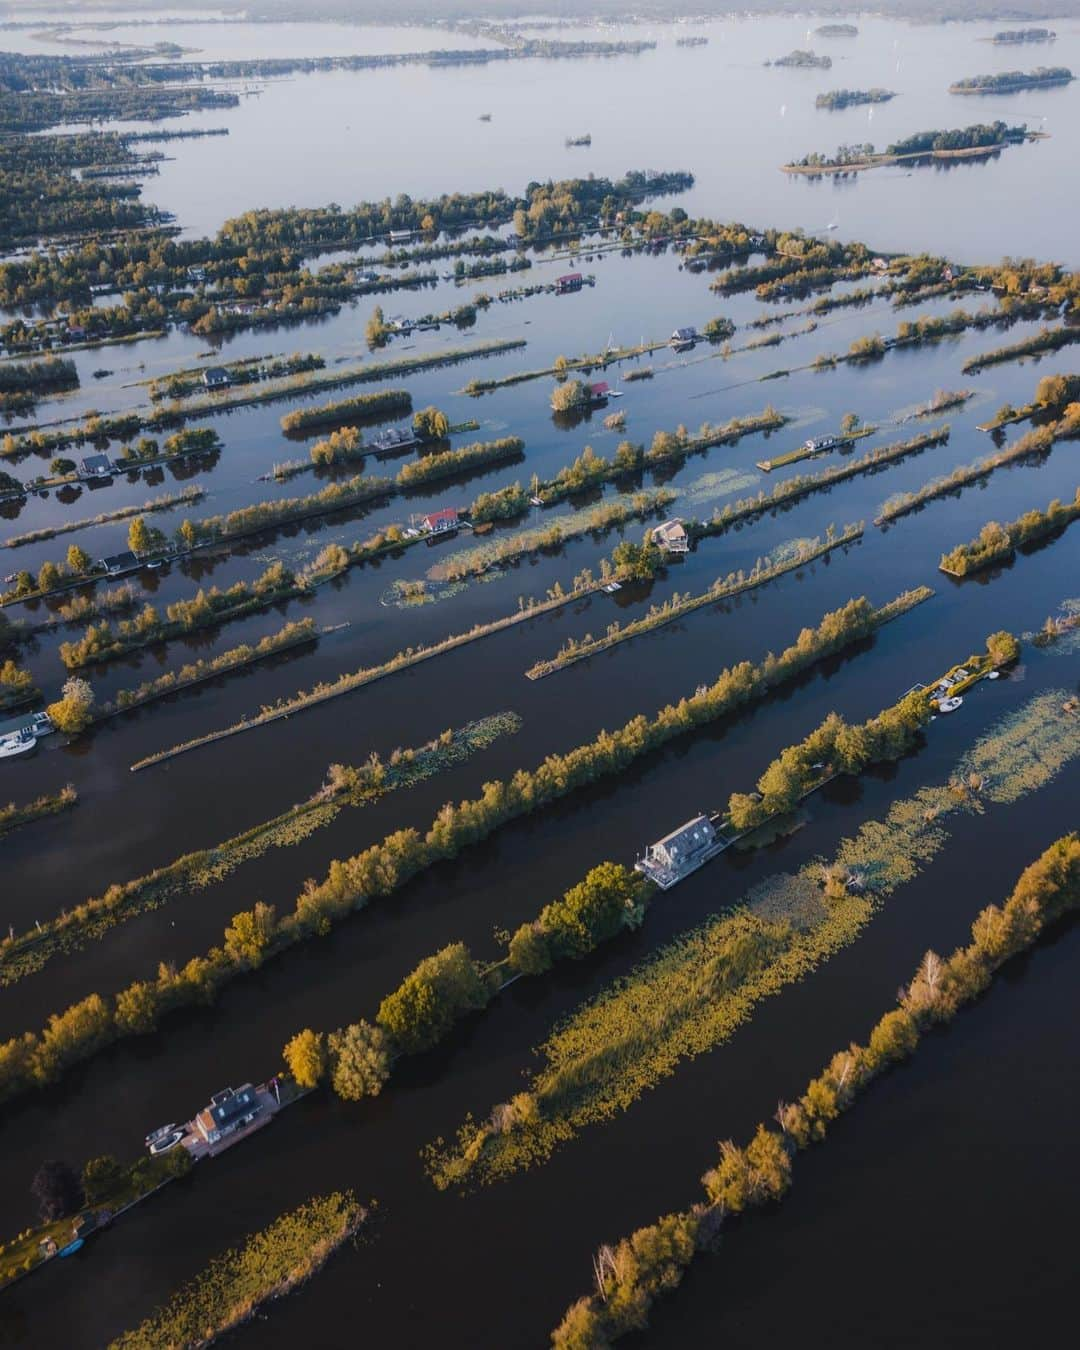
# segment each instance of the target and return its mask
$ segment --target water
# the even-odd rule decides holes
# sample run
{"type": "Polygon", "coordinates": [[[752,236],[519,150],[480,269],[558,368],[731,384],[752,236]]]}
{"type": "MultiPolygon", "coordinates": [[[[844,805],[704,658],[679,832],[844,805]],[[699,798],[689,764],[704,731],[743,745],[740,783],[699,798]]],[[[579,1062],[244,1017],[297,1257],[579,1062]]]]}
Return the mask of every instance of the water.
{"type": "MultiPolygon", "coordinates": [[[[870,524],[883,500],[993,449],[976,425],[1003,402],[1026,403],[1040,375],[1074,368],[1070,352],[962,376],[965,358],[1036,330],[1037,323],[961,335],[859,367],[759,378],[952,305],[948,299],[897,312],[884,303],[827,315],[811,335],[725,360],[712,348],[652,357],[656,378],[623,385],[626,432],[553,421],[548,378],[469,400],[465,381],[548,365],[558,356],[656,337],[723,313],[742,326],[767,309],[751,295],[717,297],[673,255],[625,257],[584,251],[595,288],[488,308],[471,332],[418,334],[387,349],[435,352],[482,338],[526,337],[523,350],[388,382],[481,427],[475,438],[521,434],[526,462],[266,535],[222,556],[197,556],[139,583],[155,605],[256,575],[276,556],[300,566],[331,540],[350,542],[388,523],[568,464],[587,443],[610,455],[620,438],[756,412],[770,401],[795,420],[780,433],[718,448],[654,477],[679,492],[673,512],[701,515],[768,482],[754,462],[835,427],[848,410],[881,427],[855,454],[935,425],[897,420],[940,388],[974,388],[978,397],[951,415],[951,441],[709,541],[653,582],[563,608],[315,710],[132,777],[130,763],[317,682],[495,617],[607,555],[618,536],[577,540],[437,604],[401,610],[379,604],[393,581],[420,578],[453,542],[355,570],[316,596],[89,672],[99,697],[278,629],[286,617],[349,625],[307,649],[121,718],[67,748],[55,737],[33,759],[4,767],[0,795],[24,800],[72,780],[81,795],[76,810],[6,838],[2,921],[21,929],[191,849],[211,845],[311,795],[332,760],[354,763],[503,708],[522,715],[523,729],[449,774],[356,813],[124,928],[0,995],[0,1037],[16,1034],[93,989],[110,991],[212,945],[232,914],[260,899],[288,909],[306,878],[401,826],[424,826],[442,804],[686,693],[734,660],[757,660],[857,593],[881,603],[911,585],[933,584],[935,599],[783,693],[499,834],[313,944],[234,984],[217,1004],[100,1056],[56,1089],[5,1108],[0,1124],[0,1176],[7,1234],[33,1222],[27,1181],[43,1157],[129,1156],[151,1124],[182,1117],[221,1085],[271,1073],[291,1032],[366,1017],[419,959],[454,939],[494,955],[493,928],[514,928],[605,856],[628,862],[643,844],[699,810],[718,806],[833,708],[862,719],[1001,629],[1031,630],[1078,588],[1080,530],[1020,558],[994,578],[955,585],[935,571],[939,554],[996,520],[1075,492],[1076,445],[1060,444],[1045,462],[1013,466],[882,531],[870,524]],[[732,603],[713,607],[534,685],[522,672],[565,642],[709,583],[790,541],[865,519],[863,541],[732,603]]],[[[517,986],[432,1055],[401,1064],[381,1098],[355,1106],[317,1099],[129,1217],[73,1264],[58,1263],[5,1295],[7,1343],[98,1345],[141,1318],[220,1249],[317,1191],[348,1185],[380,1202],[376,1234],[244,1336],[273,1345],[302,1334],[338,1345],[361,1315],[375,1344],[535,1346],[586,1284],[594,1246],[693,1198],[719,1137],[742,1135],[884,1009],[929,942],[947,948],[1049,840],[1076,824],[1077,769],[1010,811],[1005,828],[965,821],[944,856],[820,973],[764,1006],[729,1045],[687,1067],[613,1124],[589,1131],[540,1170],[464,1200],[433,1192],[416,1157],[422,1145],[512,1092],[552,1023],[656,946],[739,896],[753,881],[822,853],[918,784],[939,779],[974,735],[1041,688],[1076,683],[1075,660],[1030,655],[1020,677],[981,687],[915,757],[815,804],[809,828],[756,856],[721,859],[656,904],[645,926],[585,961],[517,986]]],[[[686,210],[866,238],[875,248],[944,251],[971,262],[1013,253],[1077,262],[1067,198],[1076,148],[1075,87],[1006,99],[950,100],[944,87],[959,76],[1051,59],[978,43],[990,25],[915,28],[860,18],[860,39],[829,44],[832,72],[762,70],[761,61],[807,44],[801,19],[706,24],[708,48],[676,49],[674,26],[653,28],[660,48],[639,58],[298,77],[188,125],[229,125],[230,137],[176,143],[146,194],[198,235],[248,207],[473,189],[578,172],[685,166],[698,176],[686,210]],[[874,110],[878,144],[926,127],[1048,116],[1053,138],[948,170],[876,171],[841,187],[784,178],[777,163],[866,135],[865,111],[815,113],[819,89],[886,84],[902,96],[874,110]],[[1030,210],[1050,174],[1065,200],[1054,212],[1030,210]],[[565,150],[564,136],[589,130],[593,150],[565,150]]],[[[736,1338],[768,1311],[775,1339],[797,1330],[806,1299],[777,1300],[755,1241],[869,1253],[887,1238],[910,1287],[921,1266],[896,1239],[895,1203],[872,1204],[849,1170],[889,1157],[888,1184],[903,1198],[915,1176],[950,1185],[948,1166],[925,1143],[965,1099],[956,1077],[995,1060],[1003,999],[1024,1010],[1043,1084],[1062,1057],[1044,1036],[1049,1002],[1037,974],[1076,941],[1069,933],[946,1037],[954,1067],[934,1075],[938,1042],[872,1096],[803,1171],[785,1209],[732,1238],[723,1258],[747,1262],[730,1322],[736,1338]],[[923,1112],[889,1113],[913,1078],[923,1112]]],[[[198,515],[312,491],[327,480],[308,473],[280,487],[258,476],[308,448],[281,435],[282,402],[207,418],[225,443],[218,457],[0,509],[3,536],[113,509],[197,481],[209,490],[198,515]]],[[[466,45],[422,30],[222,25],[110,31],[109,41],[173,39],[215,56],[466,45]]],[[[132,383],[194,362],[208,341],[176,331],[164,339],[76,354],[82,389],[41,406],[41,421],[146,401],[132,383]]],[[[224,358],[308,350],[355,361],[374,300],[311,324],[236,336],[220,344],[224,358]]],[[[657,1342],[698,1343],[729,1318],[707,1261],[657,1322],[657,1342]]],[[[388,314],[444,310],[480,292],[550,280],[569,265],[537,254],[528,273],[459,286],[446,282],[382,299],[388,314]]],[[[1030,1215],[1030,1194],[1015,1186],[990,1215],[973,1194],[955,1212],[976,1215],[986,1243],[950,1253],[960,1282],[975,1279],[988,1244],[1030,1215]]],[[[123,547],[126,523],[0,553],[0,570],[35,569],[77,541],[97,556],[123,547]]],[[[1038,1118],[1006,1109],[1004,1074],[978,1124],[988,1155],[1038,1131],[1038,1118]]],[[[58,631],[40,636],[28,662],[50,698],[63,682],[58,631]]],[[[1069,1174],[1067,1157],[1029,1158],[1034,1186],[1069,1174]]],[[[878,1305],[869,1294],[850,1309],[850,1343],[878,1305]]],[[[791,1259],[808,1297],[821,1277],[791,1259]]],[[[1051,58],[1078,64],[1064,32],[1051,58]]]]}

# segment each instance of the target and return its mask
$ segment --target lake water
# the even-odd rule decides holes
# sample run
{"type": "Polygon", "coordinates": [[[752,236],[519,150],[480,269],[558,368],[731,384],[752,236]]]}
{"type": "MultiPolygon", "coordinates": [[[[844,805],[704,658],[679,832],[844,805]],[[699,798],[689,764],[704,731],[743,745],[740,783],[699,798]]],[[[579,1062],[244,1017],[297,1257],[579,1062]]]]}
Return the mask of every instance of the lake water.
{"type": "MultiPolygon", "coordinates": [[[[935,599],[781,695],[477,846],[341,928],[232,986],[218,1004],[100,1056],[56,1089],[5,1108],[0,1120],[0,1185],[7,1234],[33,1222],[28,1182],[43,1157],[129,1156],[152,1124],[188,1115],[221,1085],[272,1073],[283,1041],[304,1024],[328,1029],[366,1015],[421,957],[458,938],[492,956],[494,928],[512,929],[606,856],[624,861],[689,815],[719,806],[832,709],[863,719],[1002,629],[1031,630],[1079,588],[1080,529],[1021,558],[990,580],[955,586],[935,570],[940,554],[982,527],[1076,491],[1076,445],[1004,471],[883,531],[871,524],[882,502],[993,448],[976,425],[1003,402],[1026,403],[1042,374],[1074,368],[1069,352],[963,376],[964,359],[1039,328],[1028,322],[888,354],[880,363],[760,380],[954,303],[838,310],[781,346],[723,358],[715,348],[652,357],[654,380],[621,384],[626,433],[554,422],[547,378],[467,399],[465,381],[546,366],[558,356],[656,337],[722,313],[743,327],[768,308],[751,295],[718,297],[673,254],[624,256],[583,250],[579,264],[596,282],[577,294],[492,305],[466,335],[447,328],[394,341],[386,355],[440,350],[487,338],[525,338],[523,349],[390,382],[493,435],[521,434],[526,461],[261,537],[227,554],[194,557],[140,583],[156,605],[257,575],[275,557],[299,566],[323,546],[569,463],[587,443],[610,455],[619,439],[757,412],[770,401],[794,419],[781,433],[715,449],[655,478],[679,493],[672,511],[697,516],[771,482],[754,465],[856,414],[881,428],[856,453],[937,424],[902,420],[938,389],[973,388],[977,397],[952,415],[950,442],[709,541],[653,581],[546,615],[301,716],[132,777],[130,763],[305,687],[501,615],[608,554],[618,536],[583,537],[436,603],[402,610],[384,604],[393,582],[421,578],[451,543],[356,569],[316,597],[90,672],[101,699],[190,659],[253,641],[303,613],[341,628],[305,650],[118,720],[69,747],[53,737],[32,760],[3,766],[0,798],[26,800],[71,780],[82,798],[75,811],[4,839],[3,921],[19,931],[107,888],[252,825],[311,795],[331,762],[357,763],[503,708],[522,716],[522,730],[451,773],[389,798],[132,923],[0,994],[0,1038],[18,1033],[91,990],[111,991],[215,943],[232,914],[260,899],[288,909],[306,878],[402,826],[424,826],[443,803],[687,693],[737,659],[758,660],[855,594],[882,603],[910,585],[933,584],[935,599]],[[577,638],[836,525],[866,520],[862,542],[770,585],[534,685],[523,670],[577,638]]],[[[666,940],[738,898],[754,881],[823,853],[921,783],[939,780],[974,736],[1040,689],[1076,684],[1076,660],[1028,653],[1017,677],[981,687],[914,757],[814,804],[809,827],[752,857],[722,858],[655,905],[645,926],[579,964],[517,987],[435,1053],[401,1065],[379,1099],[352,1106],[317,1098],[127,1218],[74,1262],[59,1262],[6,1294],[0,1344],[96,1346],[135,1323],[219,1250],[313,1193],[347,1185],[380,1202],[374,1237],[242,1335],[253,1344],[343,1344],[361,1325],[374,1345],[537,1346],[587,1282],[594,1246],[693,1198],[719,1137],[741,1137],[886,1007],[929,943],[947,948],[1050,840],[1076,824],[1078,768],[1000,818],[963,822],[945,855],[815,977],[765,1005],[728,1045],[688,1066],[609,1126],[588,1131],[541,1169],[465,1199],[436,1193],[423,1176],[417,1150],[514,1091],[552,1024],[666,940]]],[[[802,19],[695,25],[708,47],[677,48],[677,26],[610,31],[660,44],[640,57],[308,76],[268,83],[237,107],[176,124],[229,126],[230,136],[176,143],[145,194],[196,235],[251,207],[431,194],[633,168],[689,168],[698,182],[681,200],[688,212],[864,239],[877,249],[943,252],[969,263],[1027,254],[1080,265],[1074,226],[1077,87],[992,99],[950,99],[945,86],[964,75],[1045,63],[1080,65],[1080,35],[1064,31],[1053,49],[1002,50],[982,41],[993,25],[915,27],[859,18],[860,38],[815,44],[835,57],[831,72],[764,69],[761,62],[807,43],[802,19]],[[776,166],[809,150],[998,118],[1044,126],[1051,138],[948,169],[878,170],[843,185],[786,178],[776,166]],[[816,112],[817,91],[877,84],[901,95],[874,111],[816,112]],[[564,137],[589,131],[593,148],[567,150],[564,137]]],[[[968,1090],[983,1092],[979,1142],[1001,1168],[1018,1136],[1033,1145],[1042,1115],[1021,1115],[1007,1075],[972,1083],[1013,1006],[1030,1030],[1032,1088],[1066,1120],[1070,1103],[1046,1020],[1062,1014],[1038,976],[1052,966],[1064,991],[1070,932],[881,1090],[807,1166],[788,1205],[730,1241],[736,1274],[706,1261],[656,1324],[656,1343],[699,1344],[731,1329],[736,1340],[767,1311],[770,1341],[799,1333],[825,1251],[849,1261],[890,1237],[891,1270],[910,1288],[923,1268],[915,1243],[896,1243],[895,1212],[916,1176],[948,1195],[950,1148],[961,1151],[968,1090]],[[889,1197],[876,1202],[852,1171],[887,1158],[889,1197]],[[796,1299],[774,1297],[809,1248],[796,1299]],[[764,1279],[776,1244],[792,1253],[764,1279]]],[[[224,441],[220,456],[0,509],[3,537],[203,484],[198,516],[313,490],[327,480],[308,473],[282,486],[258,481],[278,461],[308,452],[279,429],[288,402],[207,418],[224,441]]],[[[176,40],[211,58],[420,49],[469,43],[419,29],[209,24],[112,29],[108,41],[176,40]]],[[[81,390],[41,405],[41,421],[146,402],[136,382],[195,362],[208,341],[175,330],[167,338],[76,354],[81,390]]],[[[1048,1185],[1071,1173],[1068,1157],[1031,1150],[1032,1188],[1010,1187],[991,1209],[966,1192],[984,1244],[950,1247],[959,1289],[974,1287],[991,1234],[1007,1245],[1048,1185]]],[[[310,324],[239,335],[220,345],[226,358],[304,350],[356,361],[373,300],[310,324]]],[[[569,264],[539,253],[518,277],[398,292],[381,301],[390,314],[445,310],[482,291],[549,281],[569,264]]],[[[1012,1292],[1009,1316],[1064,1306],[1065,1208],[1041,1216],[1050,1276],[1012,1292]]],[[[0,554],[1,570],[35,569],[76,541],[98,556],[123,547],[126,526],[112,525],[0,554]]],[[[51,699],[60,686],[59,631],[39,637],[28,662],[51,699]]],[[[853,1346],[875,1339],[856,1307],[836,1338],[853,1346]]],[[[540,514],[568,517],[613,488],[540,514]]],[[[31,51],[27,35],[7,30],[3,44],[31,51]]],[[[887,1296],[859,1304],[870,1320],[887,1296]]]]}

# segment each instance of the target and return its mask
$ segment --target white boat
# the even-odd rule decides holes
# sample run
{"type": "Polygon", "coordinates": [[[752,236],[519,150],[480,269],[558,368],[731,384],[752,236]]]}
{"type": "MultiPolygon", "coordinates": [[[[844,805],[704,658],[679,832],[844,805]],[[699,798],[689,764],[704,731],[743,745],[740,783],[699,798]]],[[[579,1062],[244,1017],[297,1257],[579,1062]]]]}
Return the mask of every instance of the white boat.
{"type": "Polygon", "coordinates": [[[940,713],[951,713],[963,705],[963,698],[958,696],[952,696],[941,700],[937,705],[940,713]]]}
{"type": "Polygon", "coordinates": [[[146,1146],[149,1147],[156,1142],[170,1134],[178,1128],[175,1122],[163,1126],[156,1129],[146,1136],[145,1141],[146,1146]]]}
{"type": "Polygon", "coordinates": [[[32,753],[36,747],[37,739],[31,730],[25,730],[14,735],[6,737],[0,741],[0,759],[12,758],[32,753]]]}

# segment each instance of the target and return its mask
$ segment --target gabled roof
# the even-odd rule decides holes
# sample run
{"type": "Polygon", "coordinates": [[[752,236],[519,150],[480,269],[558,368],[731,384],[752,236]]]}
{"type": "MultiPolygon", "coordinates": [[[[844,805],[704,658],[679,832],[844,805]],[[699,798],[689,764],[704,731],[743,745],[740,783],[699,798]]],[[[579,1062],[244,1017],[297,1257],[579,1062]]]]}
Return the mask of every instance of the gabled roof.
{"type": "Polygon", "coordinates": [[[441,510],[429,513],[422,518],[429,523],[443,521],[458,520],[458,511],[454,508],[443,508],[441,510]]]}
{"type": "Polygon", "coordinates": [[[607,382],[601,381],[587,385],[588,392],[594,397],[601,397],[607,395],[610,391],[610,386],[607,382]]]}
{"type": "Polygon", "coordinates": [[[715,830],[707,816],[699,815],[686,823],[653,845],[654,850],[663,847],[672,858],[688,855],[715,841],[715,830]]]}

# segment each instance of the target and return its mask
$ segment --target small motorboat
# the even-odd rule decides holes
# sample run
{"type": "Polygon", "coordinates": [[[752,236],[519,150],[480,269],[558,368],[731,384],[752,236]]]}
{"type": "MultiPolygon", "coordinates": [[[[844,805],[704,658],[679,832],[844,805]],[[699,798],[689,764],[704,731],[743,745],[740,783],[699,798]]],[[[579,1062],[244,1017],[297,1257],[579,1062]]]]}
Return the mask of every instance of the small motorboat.
{"type": "Polygon", "coordinates": [[[184,1137],[186,1131],[182,1129],[174,1129],[169,1133],[155,1140],[149,1147],[149,1154],[154,1157],[159,1156],[169,1151],[179,1144],[184,1137]]]}
{"type": "Polygon", "coordinates": [[[72,1255],[79,1251],[85,1244],[85,1240],[81,1237],[75,1239],[59,1250],[57,1254],[60,1257],[67,1257],[72,1255]]]}
{"type": "Polygon", "coordinates": [[[961,707],[963,703],[963,698],[958,696],[952,696],[943,699],[937,704],[939,712],[944,713],[950,713],[961,707]]]}
{"type": "Polygon", "coordinates": [[[145,1139],[145,1145],[149,1147],[159,1140],[170,1134],[178,1128],[177,1123],[170,1123],[158,1128],[147,1135],[145,1139]]]}
{"type": "Polygon", "coordinates": [[[992,680],[997,680],[1000,676],[1000,672],[995,670],[988,673],[987,679],[992,680]]]}

